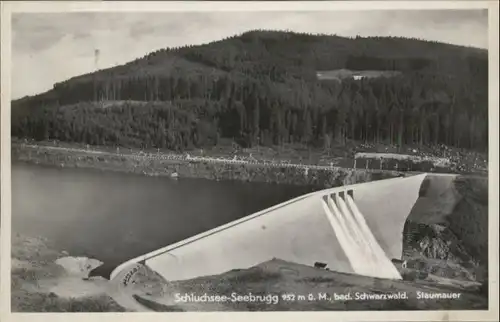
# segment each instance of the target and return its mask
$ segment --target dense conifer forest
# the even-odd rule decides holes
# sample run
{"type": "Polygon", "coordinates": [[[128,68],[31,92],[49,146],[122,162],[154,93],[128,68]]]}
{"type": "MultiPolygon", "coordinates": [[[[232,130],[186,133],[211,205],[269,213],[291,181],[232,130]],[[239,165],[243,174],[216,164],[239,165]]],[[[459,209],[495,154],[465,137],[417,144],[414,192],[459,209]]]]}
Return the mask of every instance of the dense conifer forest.
{"type": "Polygon", "coordinates": [[[40,140],[55,139],[63,141],[102,145],[149,148],[154,147],[179,150],[217,145],[221,138],[230,139],[244,147],[259,145],[282,145],[286,143],[299,143],[314,147],[327,147],[351,140],[367,143],[383,143],[399,145],[444,145],[467,149],[486,150],[488,146],[488,54],[486,50],[405,38],[346,38],[333,35],[314,35],[280,31],[257,30],[203,45],[162,49],[123,65],[79,76],[57,84],[49,92],[12,101],[12,135],[40,140]],[[379,71],[380,77],[321,79],[316,76],[318,71],[346,70],[350,72],[379,71]],[[384,71],[397,71],[399,74],[383,75],[384,71]]]}

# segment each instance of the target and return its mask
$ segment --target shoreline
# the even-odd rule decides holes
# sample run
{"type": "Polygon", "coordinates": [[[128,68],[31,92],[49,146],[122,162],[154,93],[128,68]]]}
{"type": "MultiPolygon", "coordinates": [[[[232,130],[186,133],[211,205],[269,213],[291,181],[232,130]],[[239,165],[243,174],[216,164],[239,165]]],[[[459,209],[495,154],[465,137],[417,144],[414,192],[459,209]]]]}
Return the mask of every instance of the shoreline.
{"type": "Polygon", "coordinates": [[[81,148],[69,145],[65,147],[11,142],[12,162],[20,162],[64,168],[83,168],[117,172],[140,174],[150,176],[177,178],[196,178],[220,181],[237,181],[309,186],[321,188],[328,188],[344,185],[418,174],[418,172],[408,172],[372,169],[359,169],[331,166],[302,164],[283,162],[272,162],[261,160],[248,160],[198,156],[191,156],[187,154],[163,153],[145,153],[141,151],[113,152],[108,149],[95,147],[81,148]]]}
{"type": "Polygon", "coordinates": [[[13,232],[12,237],[11,268],[11,312],[123,312],[127,310],[116,302],[107,292],[106,281],[97,280],[87,283],[79,276],[61,266],[60,259],[68,256],[67,252],[57,249],[46,238],[23,235],[13,232]]]}

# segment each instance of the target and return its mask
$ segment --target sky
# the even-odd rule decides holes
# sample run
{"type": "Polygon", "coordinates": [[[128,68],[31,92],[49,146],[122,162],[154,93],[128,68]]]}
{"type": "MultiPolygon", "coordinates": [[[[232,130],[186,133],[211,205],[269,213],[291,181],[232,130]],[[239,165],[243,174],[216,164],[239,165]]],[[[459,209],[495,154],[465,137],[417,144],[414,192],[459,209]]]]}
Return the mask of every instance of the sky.
{"type": "Polygon", "coordinates": [[[157,49],[209,42],[254,29],[286,29],[299,32],[335,34],[348,37],[361,36],[393,36],[412,37],[474,47],[488,48],[488,22],[486,10],[399,10],[381,11],[368,11],[292,12],[199,12],[125,13],[16,13],[12,15],[12,99],[40,93],[52,88],[53,84],[75,76],[96,70],[126,63],[157,49]],[[96,52],[98,56],[96,65],[96,52]]]}

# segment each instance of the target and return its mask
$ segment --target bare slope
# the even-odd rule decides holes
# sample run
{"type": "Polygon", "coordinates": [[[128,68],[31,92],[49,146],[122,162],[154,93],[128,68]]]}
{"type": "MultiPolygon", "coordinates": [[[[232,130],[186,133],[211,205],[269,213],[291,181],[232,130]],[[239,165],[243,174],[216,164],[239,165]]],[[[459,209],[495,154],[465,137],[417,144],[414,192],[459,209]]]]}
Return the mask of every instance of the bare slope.
{"type": "Polygon", "coordinates": [[[395,71],[387,71],[367,70],[355,71],[344,69],[338,69],[340,70],[318,71],[317,74],[317,78],[320,80],[336,80],[341,81],[345,79],[354,78],[356,76],[369,78],[388,77],[394,77],[402,74],[401,72],[395,71]]]}

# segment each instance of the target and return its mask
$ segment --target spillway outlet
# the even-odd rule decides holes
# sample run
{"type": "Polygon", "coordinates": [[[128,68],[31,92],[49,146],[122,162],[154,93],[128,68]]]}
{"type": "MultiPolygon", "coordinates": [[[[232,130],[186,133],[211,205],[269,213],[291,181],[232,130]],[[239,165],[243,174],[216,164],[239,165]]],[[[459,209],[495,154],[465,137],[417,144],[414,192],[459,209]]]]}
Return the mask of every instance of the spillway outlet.
{"type": "MultiPolygon", "coordinates": [[[[348,200],[346,198],[348,194],[354,201],[354,190],[350,189],[351,190],[341,191],[332,194],[331,197],[334,200],[338,200],[335,198],[340,198],[344,200],[344,201],[348,200]]],[[[325,196],[324,199],[326,202],[325,196]]]]}

